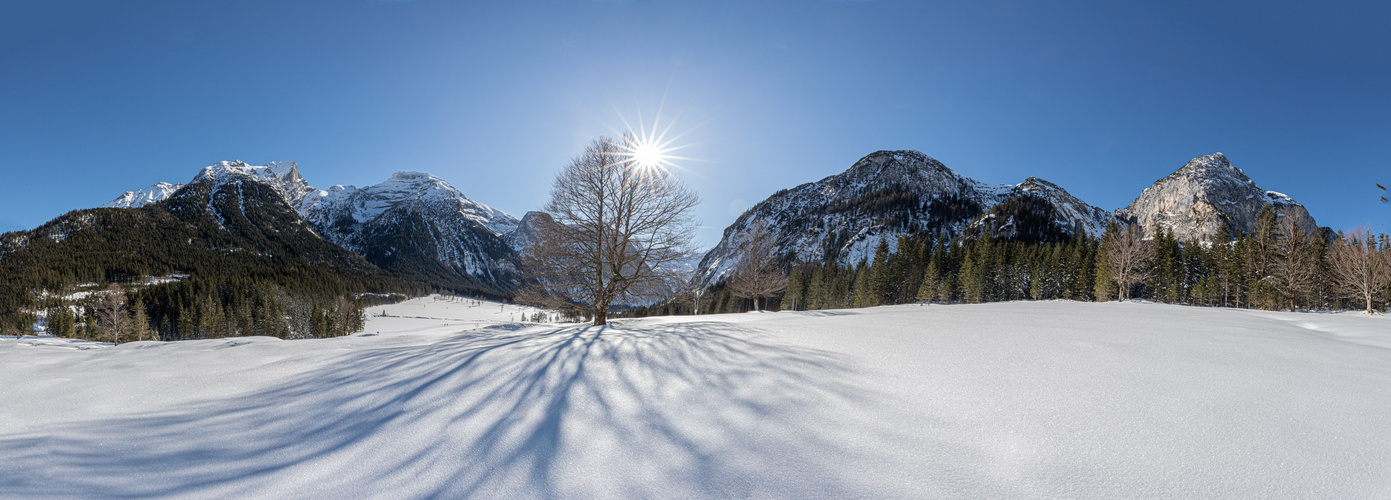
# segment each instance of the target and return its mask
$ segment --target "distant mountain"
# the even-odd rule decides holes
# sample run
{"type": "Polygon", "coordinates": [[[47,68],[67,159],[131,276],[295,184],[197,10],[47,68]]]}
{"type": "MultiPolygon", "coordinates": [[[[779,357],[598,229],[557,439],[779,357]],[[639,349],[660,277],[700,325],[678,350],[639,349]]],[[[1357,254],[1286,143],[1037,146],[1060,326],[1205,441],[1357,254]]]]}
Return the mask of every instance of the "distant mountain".
{"type": "Polygon", "coordinates": [[[171,196],[173,192],[184,186],[184,184],[172,184],[165,182],[160,182],[149,187],[134,191],[128,191],[115,199],[99,207],[104,208],[138,208],[155,203],[171,196]]]}
{"type": "Polygon", "coordinates": [[[1256,214],[1264,207],[1272,206],[1281,217],[1293,218],[1308,232],[1318,229],[1314,220],[1303,206],[1284,194],[1265,190],[1252,181],[1242,170],[1232,165],[1221,152],[1195,158],[1173,173],[1159,180],[1144,190],[1129,206],[1116,211],[1116,216],[1121,220],[1141,226],[1149,236],[1159,228],[1167,228],[1179,241],[1209,241],[1225,226],[1232,234],[1255,231],[1256,214]]]}
{"type": "MultiPolygon", "coordinates": [[[[0,314],[0,328],[29,328],[38,309],[57,306],[50,299],[71,293],[85,283],[132,283],[139,279],[175,275],[180,278],[135,289],[152,328],[164,341],[230,335],[274,335],[284,337],[329,336],[353,332],[362,305],[356,300],[364,293],[422,293],[430,290],[429,283],[391,274],[317,233],[285,199],[298,193],[294,166],[253,167],[228,162],[204,169],[196,178],[161,201],[135,208],[96,208],[69,212],[32,230],[0,234],[0,314]]],[[[96,334],[83,328],[83,336],[96,334]]]]}
{"type": "MultiPolygon", "coordinates": [[[[223,161],[203,169],[189,184],[208,183],[214,187],[250,179],[269,188],[317,233],[361,256],[374,265],[398,275],[415,277],[436,286],[458,290],[505,294],[521,283],[517,253],[502,238],[517,228],[519,222],[515,217],[470,199],[442,179],[422,172],[398,172],[380,184],[361,188],[339,185],[326,190],[315,189],[300,175],[295,162],[273,162],[263,166],[253,166],[241,161],[223,161]]],[[[177,190],[155,189],[170,184],[162,183],[149,189],[128,193],[107,205],[119,207],[138,207],[174,196],[177,190]]]]}
{"type": "Polygon", "coordinates": [[[504,242],[516,252],[520,254],[524,251],[527,246],[531,244],[535,236],[536,226],[539,223],[550,220],[550,215],[546,213],[537,211],[531,211],[526,213],[514,229],[503,236],[504,242]]]}
{"type": "Polygon", "coordinates": [[[361,257],[320,236],[283,199],[279,191],[242,171],[228,170],[200,176],[159,202],[129,209],[100,208],[71,211],[32,230],[7,233],[0,242],[0,258],[5,276],[34,276],[54,284],[70,278],[79,282],[102,282],[179,272],[200,276],[275,277],[305,279],[315,275],[335,284],[352,283],[382,283],[395,281],[361,257]]]}
{"type": "Polygon", "coordinates": [[[720,242],[699,262],[695,282],[710,285],[725,276],[738,257],[738,247],[754,223],[761,220],[776,234],[778,251],[791,261],[821,261],[832,259],[847,265],[871,258],[879,241],[886,240],[892,249],[900,236],[919,231],[939,232],[956,238],[971,229],[988,230],[1003,237],[1039,240],[1065,237],[1083,233],[1097,235],[1114,218],[1103,209],[1086,204],[1054,184],[1032,177],[1019,184],[990,185],[959,175],[936,160],[916,151],[879,151],[862,158],[843,173],[778,192],[752,207],[727,228],[720,242]]]}
{"type": "Polygon", "coordinates": [[[385,269],[406,273],[423,273],[440,277],[456,276],[466,286],[482,285],[506,291],[522,283],[516,251],[503,241],[503,236],[517,228],[519,220],[512,216],[466,197],[447,182],[433,175],[417,172],[398,172],[382,183],[362,188],[338,185],[326,191],[314,191],[301,204],[302,215],[322,234],[385,269]]]}

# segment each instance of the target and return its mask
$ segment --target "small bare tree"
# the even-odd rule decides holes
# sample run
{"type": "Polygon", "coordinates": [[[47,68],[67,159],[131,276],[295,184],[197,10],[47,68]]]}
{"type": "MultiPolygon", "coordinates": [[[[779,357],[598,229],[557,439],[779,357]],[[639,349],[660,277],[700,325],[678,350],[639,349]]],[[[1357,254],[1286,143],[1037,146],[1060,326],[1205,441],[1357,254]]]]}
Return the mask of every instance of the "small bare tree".
{"type": "Polygon", "coordinates": [[[1336,286],[1346,295],[1365,301],[1365,309],[1368,314],[1374,313],[1373,302],[1374,296],[1391,284],[1391,263],[1387,262],[1386,249],[1379,249],[1375,239],[1366,228],[1357,228],[1336,240],[1327,255],[1327,261],[1336,286]]]}
{"type": "Polygon", "coordinates": [[[126,313],[126,296],[122,287],[113,283],[107,287],[95,310],[96,319],[103,336],[111,338],[114,344],[119,344],[121,334],[128,324],[128,319],[126,313]]]}
{"type": "Polygon", "coordinates": [[[556,176],[548,203],[542,208],[550,217],[538,219],[535,238],[522,257],[528,276],[552,299],[591,307],[594,325],[606,325],[608,308],[617,300],[648,300],[671,295],[671,291],[682,285],[680,263],[694,254],[690,244],[696,226],[690,212],[700,199],[670,172],[658,166],[637,164],[632,154],[636,148],[630,136],[618,142],[602,137],[593,141],[556,176]]]}
{"type": "Polygon", "coordinates": [[[761,311],[761,298],[770,296],[787,288],[789,279],[782,271],[777,252],[776,240],[763,221],[757,221],[749,230],[740,246],[740,257],[734,267],[728,286],[733,294],[740,297],[753,299],[755,311],[761,311]]]}
{"type": "Polygon", "coordinates": [[[1102,244],[1110,265],[1110,277],[1118,286],[1119,301],[1129,300],[1130,289],[1147,278],[1153,253],[1152,245],[1142,239],[1143,229],[1136,225],[1128,225],[1123,229],[1104,238],[1102,244]]]}

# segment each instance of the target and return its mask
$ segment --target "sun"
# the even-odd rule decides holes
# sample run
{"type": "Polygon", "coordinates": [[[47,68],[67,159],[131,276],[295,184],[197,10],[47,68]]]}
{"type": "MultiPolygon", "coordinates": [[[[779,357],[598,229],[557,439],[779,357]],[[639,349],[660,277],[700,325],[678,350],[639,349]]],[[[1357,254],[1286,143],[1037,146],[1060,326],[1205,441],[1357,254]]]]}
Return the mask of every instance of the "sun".
{"type": "Polygon", "coordinates": [[[658,144],[644,140],[638,140],[629,146],[627,154],[636,167],[644,169],[649,169],[661,167],[668,160],[662,148],[658,144]]]}
{"type": "Polygon", "coordinates": [[[674,120],[660,124],[660,119],[654,120],[649,129],[642,121],[640,115],[636,130],[624,119],[625,130],[621,132],[616,131],[621,138],[611,143],[616,149],[617,163],[625,169],[646,176],[664,177],[673,169],[686,170],[674,162],[681,160],[693,160],[683,156],[675,156],[675,152],[691,145],[678,143],[685,133],[671,134],[674,120]]]}

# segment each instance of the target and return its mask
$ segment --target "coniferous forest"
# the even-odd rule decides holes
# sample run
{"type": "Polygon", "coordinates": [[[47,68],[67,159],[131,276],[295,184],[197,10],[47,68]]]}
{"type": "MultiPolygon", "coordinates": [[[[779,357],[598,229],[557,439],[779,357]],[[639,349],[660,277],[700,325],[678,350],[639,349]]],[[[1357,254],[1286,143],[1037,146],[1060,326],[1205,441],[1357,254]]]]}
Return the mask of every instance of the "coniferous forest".
{"type": "MultiPolygon", "coordinates": [[[[4,234],[0,249],[0,332],[24,335],[38,321],[53,335],[110,341],[196,339],[256,335],[304,339],[344,335],[362,329],[364,307],[439,290],[509,300],[502,292],[433,279],[437,273],[385,271],[299,225],[278,222],[296,220],[289,208],[251,182],[232,195],[225,187],[196,186],[156,205],[135,209],[93,209],[70,212],[33,230],[4,234]],[[238,210],[225,210],[226,200],[237,200],[238,210]]],[[[815,310],[913,303],[973,303],[1019,300],[1101,301],[1139,299],[1185,305],[1296,310],[1323,309],[1384,309],[1391,300],[1391,286],[1385,276],[1391,244],[1386,235],[1346,238],[1325,228],[1304,229],[1268,208],[1258,215],[1254,233],[1219,232],[1211,242],[1180,242],[1164,230],[1144,235],[1137,226],[1110,226],[1104,235],[1071,235],[1053,223],[1049,205],[1025,196],[992,207],[986,217],[960,234],[923,231],[879,243],[872,260],[800,262],[781,257],[787,288],[759,301],[772,310],[815,310]],[[1359,251],[1382,263],[1381,278],[1364,274],[1360,289],[1337,254],[1356,255],[1359,251]]],[[[622,316],[740,312],[752,309],[754,299],[734,292],[723,279],[702,292],[623,312],[622,316]]],[[[904,201],[888,196],[877,198],[892,204],[904,201]]]]}
{"type": "MultiPolygon", "coordinates": [[[[1179,242],[1165,231],[1135,239],[1132,255],[1120,262],[1127,231],[1113,224],[1104,235],[1070,237],[1054,232],[1024,229],[1009,238],[997,238],[992,231],[975,228],[964,237],[919,233],[900,237],[893,252],[887,242],[880,243],[871,262],[791,262],[786,265],[789,286],[769,303],[774,310],[815,310],[913,303],[974,303],[1020,300],[1110,301],[1126,298],[1185,305],[1279,310],[1364,309],[1384,310],[1391,301],[1391,285],[1386,278],[1371,283],[1370,303],[1338,274],[1332,250],[1350,244],[1339,234],[1322,228],[1310,231],[1280,223],[1275,211],[1268,209],[1258,215],[1258,230],[1248,234],[1219,233],[1212,242],[1179,242]]],[[[753,301],[737,297],[722,280],[707,292],[631,311],[630,316],[689,314],[698,306],[701,314],[751,311],[753,301]]],[[[1384,235],[1368,236],[1370,254],[1391,259],[1391,241],[1384,235]]]]}
{"type": "Polygon", "coordinates": [[[430,282],[413,280],[379,270],[358,256],[322,238],[295,221],[299,218],[268,187],[253,182],[239,187],[195,185],[158,204],[134,209],[103,208],[72,211],[30,231],[6,233],[0,240],[0,330],[9,335],[26,334],[37,320],[46,324],[53,335],[102,340],[176,340],[255,335],[295,338],[338,336],[360,330],[364,306],[433,291],[430,282]],[[106,299],[119,295],[119,304],[106,299]]]}

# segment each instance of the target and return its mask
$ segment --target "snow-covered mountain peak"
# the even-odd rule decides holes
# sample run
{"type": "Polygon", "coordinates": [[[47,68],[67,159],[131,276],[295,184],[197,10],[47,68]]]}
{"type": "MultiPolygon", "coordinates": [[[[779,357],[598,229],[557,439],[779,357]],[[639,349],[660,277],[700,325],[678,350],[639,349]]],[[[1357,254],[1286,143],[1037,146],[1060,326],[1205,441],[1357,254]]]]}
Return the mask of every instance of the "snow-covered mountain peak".
{"type": "Polygon", "coordinates": [[[839,184],[850,184],[871,185],[901,182],[905,179],[921,178],[932,179],[945,175],[957,176],[954,172],[938,161],[920,152],[911,150],[881,150],[870,154],[857,161],[851,168],[835,177],[839,184]]]}
{"type": "Polygon", "coordinates": [[[1254,183],[1245,172],[1231,164],[1225,155],[1219,152],[1213,154],[1196,157],[1168,177],[1175,178],[1183,178],[1207,186],[1214,186],[1224,184],[1229,184],[1234,186],[1247,185],[1255,188],[1254,183]]]}
{"type": "Polygon", "coordinates": [[[214,188],[242,179],[248,179],[268,185],[275,189],[288,204],[298,210],[306,196],[317,191],[305,181],[299,172],[295,162],[272,162],[262,166],[252,166],[240,160],[222,161],[204,168],[190,183],[211,183],[214,188]]]}
{"type": "Polygon", "coordinates": [[[167,198],[184,185],[161,182],[149,187],[134,191],[128,191],[115,199],[99,207],[104,208],[137,208],[156,203],[167,198]]]}
{"type": "Polygon", "coordinates": [[[1062,189],[1058,185],[1034,176],[1030,176],[1016,186],[1022,190],[1034,193],[1049,192],[1062,189]]]}
{"type": "Polygon", "coordinates": [[[468,200],[462,193],[446,181],[434,175],[422,172],[408,171],[400,171],[395,173],[386,180],[376,185],[362,188],[387,195],[398,197],[407,197],[424,198],[429,197],[468,200]]]}
{"type": "Polygon", "coordinates": [[[431,239],[430,257],[473,275],[486,275],[499,279],[515,271],[504,252],[501,237],[517,228],[518,219],[506,213],[470,199],[442,178],[423,172],[400,171],[378,184],[362,187],[338,185],[307,198],[301,213],[330,239],[354,251],[366,254],[380,234],[416,234],[431,239]],[[425,227],[415,227],[418,219],[425,227]]]}
{"type": "Polygon", "coordinates": [[[388,180],[407,181],[434,180],[439,180],[439,178],[431,174],[417,171],[398,171],[391,175],[388,180]]]}

